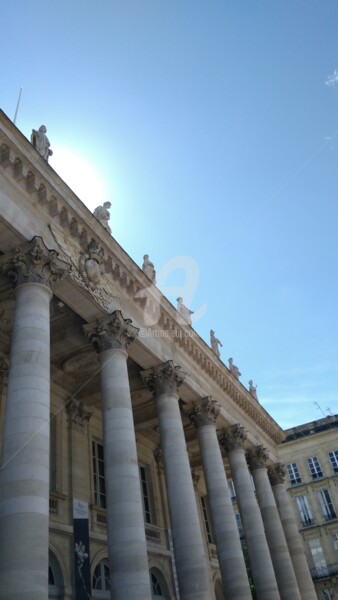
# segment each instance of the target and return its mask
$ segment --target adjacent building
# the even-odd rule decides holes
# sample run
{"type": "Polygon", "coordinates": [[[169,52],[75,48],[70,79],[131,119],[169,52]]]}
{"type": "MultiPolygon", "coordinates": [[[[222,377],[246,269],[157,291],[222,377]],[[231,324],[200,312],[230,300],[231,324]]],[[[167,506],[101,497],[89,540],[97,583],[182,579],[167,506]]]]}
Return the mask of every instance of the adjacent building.
{"type": "Polygon", "coordinates": [[[333,600],[338,598],[338,468],[338,415],[333,415],[285,431],[286,436],[281,446],[280,457],[286,467],[288,490],[296,512],[299,530],[303,538],[305,551],[318,596],[322,600],[333,600]]]}

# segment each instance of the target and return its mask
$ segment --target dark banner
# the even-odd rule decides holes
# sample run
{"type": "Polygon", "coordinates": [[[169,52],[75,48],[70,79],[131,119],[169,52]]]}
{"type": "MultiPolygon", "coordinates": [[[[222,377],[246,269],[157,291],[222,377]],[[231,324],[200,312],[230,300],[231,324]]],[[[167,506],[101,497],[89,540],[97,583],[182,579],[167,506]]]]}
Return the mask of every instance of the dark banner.
{"type": "Polygon", "coordinates": [[[73,498],[73,518],[74,540],[74,553],[75,575],[75,600],[92,600],[91,591],[90,562],[89,547],[89,531],[88,508],[88,503],[73,498]]]}

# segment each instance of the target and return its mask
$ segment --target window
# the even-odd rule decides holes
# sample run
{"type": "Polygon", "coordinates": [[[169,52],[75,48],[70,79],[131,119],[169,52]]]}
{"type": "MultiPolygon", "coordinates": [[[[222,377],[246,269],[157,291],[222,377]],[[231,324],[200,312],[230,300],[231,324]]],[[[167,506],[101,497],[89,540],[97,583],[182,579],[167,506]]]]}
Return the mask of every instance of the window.
{"type": "Polygon", "coordinates": [[[329,452],[329,456],[332,468],[334,473],[338,473],[338,449],[337,451],[329,452]]]}
{"type": "Polygon", "coordinates": [[[336,514],[331,500],[330,495],[328,490],[324,489],[319,491],[318,494],[319,499],[322,509],[325,520],[330,520],[336,518],[336,514]]]}
{"type": "Polygon", "coordinates": [[[324,576],[328,575],[327,565],[323,551],[320,542],[319,538],[316,538],[308,540],[308,544],[312,557],[317,576],[324,576]]]}
{"type": "Polygon", "coordinates": [[[170,596],[166,582],[160,570],[156,568],[152,568],[150,571],[150,580],[152,596],[151,595],[152,599],[157,600],[169,600],[170,596]]]}
{"type": "Polygon", "coordinates": [[[338,555],[338,533],[333,533],[335,534],[331,534],[331,537],[336,554],[338,555]]]}
{"type": "Polygon", "coordinates": [[[150,492],[149,477],[148,469],[144,466],[139,466],[140,480],[142,496],[144,517],[145,522],[149,524],[153,522],[152,515],[150,496],[150,492]]]}
{"type": "Polygon", "coordinates": [[[314,523],[310,507],[307,496],[306,495],[296,496],[296,501],[300,516],[303,527],[304,526],[310,525],[314,523]]]}
{"type": "Polygon", "coordinates": [[[295,485],[301,483],[301,479],[299,471],[297,466],[296,463],[291,463],[287,465],[287,469],[289,480],[291,484],[291,485],[295,485]]]}
{"type": "Polygon", "coordinates": [[[212,544],[213,542],[213,535],[211,527],[211,522],[209,516],[209,509],[207,496],[203,496],[205,497],[201,497],[201,501],[202,511],[205,529],[207,539],[208,543],[212,544]]]}
{"type": "Polygon", "coordinates": [[[106,508],[105,480],[104,477],[104,462],[103,445],[98,442],[93,440],[92,443],[93,465],[94,489],[94,501],[95,505],[102,508],[106,508]]]}
{"type": "Polygon", "coordinates": [[[324,476],[318,460],[316,456],[313,456],[315,457],[308,458],[308,464],[312,479],[316,479],[324,476]]]}
{"type": "Polygon", "coordinates": [[[228,487],[229,493],[231,500],[233,503],[237,501],[235,488],[232,480],[229,480],[228,483],[228,487]]]}
{"type": "Polygon", "coordinates": [[[235,513],[235,516],[237,525],[240,538],[240,539],[244,539],[245,535],[244,536],[244,531],[240,515],[239,513],[235,513]]]}
{"type": "Polygon", "coordinates": [[[322,600],[335,600],[336,596],[335,591],[332,589],[322,589],[322,600]]]}
{"type": "Polygon", "coordinates": [[[110,574],[109,567],[106,561],[100,561],[97,565],[94,571],[92,582],[93,599],[98,600],[110,600],[111,596],[110,591],[110,574]]]}
{"type": "Polygon", "coordinates": [[[152,591],[152,595],[156,597],[163,597],[162,589],[159,581],[154,573],[151,573],[151,579],[152,591]]]}

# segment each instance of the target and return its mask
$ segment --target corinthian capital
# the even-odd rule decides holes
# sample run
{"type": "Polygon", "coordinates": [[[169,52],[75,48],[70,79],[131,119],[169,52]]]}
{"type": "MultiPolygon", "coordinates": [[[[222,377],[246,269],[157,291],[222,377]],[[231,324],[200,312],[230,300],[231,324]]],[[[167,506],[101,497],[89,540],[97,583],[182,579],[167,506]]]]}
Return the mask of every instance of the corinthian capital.
{"type": "Polygon", "coordinates": [[[224,428],[220,434],[219,439],[220,443],[224,448],[227,452],[238,449],[243,449],[247,434],[244,428],[239,424],[234,424],[225,429],[224,428]]]}
{"type": "Polygon", "coordinates": [[[163,394],[177,394],[177,390],[184,380],[186,374],[181,371],[181,367],[174,365],[173,361],[169,360],[163,364],[141,372],[141,375],[143,379],[155,396],[159,396],[163,394]]]}
{"type": "Polygon", "coordinates": [[[137,337],[139,330],[140,329],[131,325],[131,319],[124,319],[120,310],[116,310],[111,314],[101,318],[96,319],[96,321],[83,326],[83,331],[85,335],[98,351],[99,352],[110,349],[117,349],[126,350],[128,345],[137,337]]]}
{"type": "Polygon", "coordinates": [[[259,468],[265,468],[269,456],[267,450],[261,445],[249,450],[247,454],[247,461],[249,466],[252,471],[259,468]]]}
{"type": "Polygon", "coordinates": [[[268,472],[269,479],[272,486],[279,484],[283,484],[285,479],[286,474],[284,465],[281,463],[277,463],[269,467],[268,472]]]}
{"type": "Polygon", "coordinates": [[[48,286],[65,276],[71,267],[65,262],[58,258],[58,253],[54,250],[49,250],[44,243],[41,237],[35,237],[29,242],[27,242],[20,246],[12,249],[11,253],[0,257],[0,272],[6,272],[15,282],[17,286],[26,283],[37,283],[48,286]]]}
{"type": "Polygon", "coordinates": [[[202,399],[200,403],[194,402],[190,410],[187,411],[187,414],[191,422],[198,428],[204,425],[215,425],[218,416],[220,412],[220,408],[216,401],[211,397],[206,397],[202,399]]]}

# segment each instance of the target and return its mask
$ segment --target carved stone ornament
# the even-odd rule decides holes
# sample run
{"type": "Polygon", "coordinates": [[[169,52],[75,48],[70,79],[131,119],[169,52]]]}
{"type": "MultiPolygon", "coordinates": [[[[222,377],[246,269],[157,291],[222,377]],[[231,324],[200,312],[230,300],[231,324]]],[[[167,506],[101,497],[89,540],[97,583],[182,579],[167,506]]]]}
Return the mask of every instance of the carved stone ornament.
{"type": "Polygon", "coordinates": [[[191,409],[187,411],[187,415],[192,423],[198,428],[205,425],[215,425],[218,416],[220,412],[220,408],[216,401],[211,397],[204,397],[199,404],[197,401],[193,402],[191,409]]]}
{"type": "Polygon", "coordinates": [[[279,484],[284,484],[286,473],[284,465],[281,463],[277,463],[272,466],[269,467],[268,472],[269,479],[272,486],[279,484]]]}
{"type": "Polygon", "coordinates": [[[58,258],[58,253],[54,250],[49,250],[44,243],[41,237],[36,236],[29,242],[25,243],[19,247],[12,249],[11,253],[0,257],[0,272],[7,273],[15,282],[17,286],[26,283],[36,283],[49,286],[66,275],[71,267],[68,264],[58,258]]]}
{"type": "Polygon", "coordinates": [[[93,343],[94,347],[100,352],[110,349],[117,349],[126,350],[128,345],[137,337],[139,330],[140,329],[131,325],[131,319],[124,319],[120,310],[116,310],[111,314],[105,317],[99,318],[94,322],[83,326],[83,331],[88,340],[93,343]]]}
{"type": "Polygon", "coordinates": [[[83,428],[86,423],[88,423],[93,413],[86,410],[82,401],[78,401],[71,397],[66,404],[66,410],[68,415],[68,419],[69,423],[79,426],[83,428]]]}
{"type": "Polygon", "coordinates": [[[250,449],[247,454],[247,461],[251,471],[260,468],[266,468],[266,463],[269,457],[267,450],[261,445],[254,448],[250,449]]]}
{"type": "Polygon", "coordinates": [[[164,467],[163,462],[163,456],[162,451],[160,447],[158,447],[154,449],[153,453],[157,468],[158,473],[164,472],[163,471],[164,467]]]}
{"type": "Polygon", "coordinates": [[[245,429],[239,424],[235,424],[228,427],[227,429],[223,429],[219,436],[219,442],[224,448],[227,452],[238,449],[244,449],[244,443],[247,437],[247,433],[245,429]]]}
{"type": "Polygon", "coordinates": [[[142,372],[141,373],[142,378],[155,396],[159,396],[163,394],[173,394],[177,395],[177,389],[182,383],[186,375],[183,371],[182,373],[180,366],[175,366],[171,359],[163,364],[152,368],[142,372]]]}
{"type": "Polygon", "coordinates": [[[96,287],[100,284],[101,276],[103,272],[103,257],[101,252],[95,241],[92,239],[88,246],[87,252],[82,254],[79,259],[79,270],[82,277],[86,285],[92,289],[96,287]]]}

